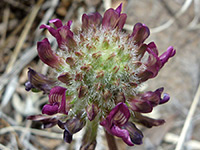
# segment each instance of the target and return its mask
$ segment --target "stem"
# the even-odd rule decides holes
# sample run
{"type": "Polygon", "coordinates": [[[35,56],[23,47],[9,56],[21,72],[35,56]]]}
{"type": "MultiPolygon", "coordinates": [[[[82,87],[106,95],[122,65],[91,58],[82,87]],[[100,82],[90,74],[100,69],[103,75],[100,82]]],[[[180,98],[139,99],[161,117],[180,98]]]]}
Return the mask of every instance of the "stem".
{"type": "Polygon", "coordinates": [[[89,150],[94,150],[96,146],[96,139],[98,128],[98,119],[99,118],[95,117],[98,118],[92,121],[88,121],[86,125],[86,128],[85,133],[82,140],[82,144],[80,150],[86,150],[91,149],[89,150]]]}
{"type": "Polygon", "coordinates": [[[116,142],[114,136],[110,134],[105,130],[105,134],[106,136],[107,142],[109,149],[110,150],[118,150],[116,142]]]}

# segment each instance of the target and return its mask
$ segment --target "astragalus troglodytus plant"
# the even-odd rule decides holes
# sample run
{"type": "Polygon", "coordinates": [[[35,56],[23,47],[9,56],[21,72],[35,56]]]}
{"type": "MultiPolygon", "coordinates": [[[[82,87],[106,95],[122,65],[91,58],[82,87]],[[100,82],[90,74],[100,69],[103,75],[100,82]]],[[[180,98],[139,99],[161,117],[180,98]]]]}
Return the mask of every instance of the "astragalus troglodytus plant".
{"type": "Polygon", "coordinates": [[[142,113],[150,113],[154,107],[167,102],[170,98],[168,94],[161,96],[164,89],[160,88],[153,91],[142,92],[138,90],[141,84],[149,79],[156,77],[159,71],[170,58],[174,56],[176,51],[171,46],[163,54],[159,56],[157,48],[154,42],[147,44],[143,43],[150,34],[148,27],[141,23],[135,24],[132,34],[128,34],[122,31],[124,25],[127,17],[126,13],[121,13],[122,6],[121,4],[115,9],[109,8],[102,17],[99,13],[83,14],[82,19],[82,25],[80,30],[73,34],[71,28],[72,20],[63,25],[60,19],[55,19],[48,21],[54,24],[55,27],[43,24],[39,27],[42,29],[47,29],[56,39],[59,47],[57,51],[53,51],[47,37],[37,44],[38,55],[43,62],[55,70],[57,76],[51,78],[41,74],[29,68],[28,75],[29,80],[26,84],[26,90],[41,91],[49,95],[49,103],[43,106],[42,110],[42,114],[28,117],[30,119],[42,122],[45,128],[57,125],[64,130],[64,140],[70,144],[73,135],[85,126],[85,132],[82,142],[82,149],[95,149],[98,125],[102,125],[107,133],[121,138],[127,145],[131,146],[142,143],[143,134],[135,125],[135,123],[141,124],[147,127],[157,126],[163,124],[164,120],[157,120],[142,115],[142,113]]]}

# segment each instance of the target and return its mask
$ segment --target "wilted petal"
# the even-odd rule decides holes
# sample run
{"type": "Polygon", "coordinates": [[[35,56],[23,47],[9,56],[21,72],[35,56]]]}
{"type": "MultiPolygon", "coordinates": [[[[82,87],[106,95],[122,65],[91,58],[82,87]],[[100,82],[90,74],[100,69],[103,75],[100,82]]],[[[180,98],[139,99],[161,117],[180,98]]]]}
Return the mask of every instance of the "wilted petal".
{"type": "Polygon", "coordinates": [[[88,105],[86,109],[88,119],[91,121],[95,118],[99,111],[99,109],[96,104],[90,104],[92,105],[88,105]]]}
{"type": "Polygon", "coordinates": [[[66,109],[66,90],[68,89],[61,87],[57,86],[53,88],[52,88],[49,95],[49,103],[51,104],[46,104],[43,108],[42,112],[45,114],[50,114],[61,113],[66,114],[68,113],[66,109]]]}
{"type": "Polygon", "coordinates": [[[142,144],[143,133],[135,126],[136,125],[131,122],[127,122],[124,126],[124,127],[129,133],[131,140],[134,144],[138,144],[138,145],[142,144]]]}
{"type": "Polygon", "coordinates": [[[62,66],[64,62],[63,59],[56,55],[52,50],[49,42],[47,38],[46,38],[40,42],[37,43],[37,46],[38,54],[41,60],[46,64],[53,68],[55,68],[59,70],[62,66]]]}
{"type": "Polygon", "coordinates": [[[24,85],[26,86],[26,90],[31,90],[33,88],[44,91],[44,93],[49,93],[52,87],[55,86],[56,82],[54,79],[51,79],[39,73],[38,73],[32,69],[30,68],[29,67],[28,75],[28,79],[29,81],[24,85]]]}
{"type": "Polygon", "coordinates": [[[64,72],[66,73],[62,73],[62,74],[58,76],[58,80],[68,85],[72,79],[72,77],[70,73],[68,72],[64,72]]]}
{"type": "Polygon", "coordinates": [[[43,127],[45,128],[49,128],[57,124],[59,118],[55,117],[57,116],[53,116],[39,115],[35,115],[27,117],[27,119],[35,121],[39,121],[39,122],[43,123],[43,127]]]}
{"type": "Polygon", "coordinates": [[[69,133],[73,134],[72,135],[78,132],[84,127],[86,123],[85,119],[81,119],[77,117],[75,117],[73,118],[68,120],[64,123],[63,124],[65,129],[67,129],[69,133]]]}
{"type": "Polygon", "coordinates": [[[134,122],[140,123],[141,124],[149,128],[150,128],[154,126],[158,126],[163,124],[166,122],[162,119],[155,119],[145,116],[142,115],[138,113],[135,113],[134,122]]]}
{"type": "Polygon", "coordinates": [[[134,97],[136,98],[132,98],[128,101],[130,101],[130,106],[131,110],[138,112],[144,113],[148,113],[152,111],[153,109],[153,108],[150,102],[146,100],[144,100],[139,97],[134,97]]]}

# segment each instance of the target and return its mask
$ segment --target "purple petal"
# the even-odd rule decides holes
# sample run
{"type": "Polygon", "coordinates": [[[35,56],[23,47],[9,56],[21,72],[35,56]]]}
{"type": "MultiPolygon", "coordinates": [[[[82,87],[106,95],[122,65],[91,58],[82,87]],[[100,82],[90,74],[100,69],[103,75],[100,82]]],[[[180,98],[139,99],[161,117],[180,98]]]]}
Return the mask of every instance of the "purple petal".
{"type": "Polygon", "coordinates": [[[119,126],[123,126],[128,120],[130,116],[130,113],[128,108],[125,103],[121,102],[122,103],[117,104],[111,111],[107,117],[108,119],[113,121],[113,123],[119,126]]]}
{"type": "Polygon", "coordinates": [[[134,42],[136,45],[140,45],[147,39],[150,34],[149,28],[145,25],[140,23],[137,23],[134,27],[133,32],[131,36],[132,39],[133,37],[134,42]]]}
{"type": "Polygon", "coordinates": [[[105,120],[100,123],[103,126],[107,126],[109,128],[114,124],[120,126],[122,126],[129,120],[130,114],[129,110],[125,103],[120,102],[122,103],[117,104],[111,111],[108,115],[105,120]]]}
{"type": "Polygon", "coordinates": [[[120,3],[120,4],[115,10],[118,14],[119,16],[121,14],[122,8],[122,3],[120,3]]]}
{"type": "Polygon", "coordinates": [[[104,14],[102,21],[102,26],[105,28],[114,28],[115,27],[119,17],[118,11],[117,13],[113,8],[111,8],[107,10],[104,14]]]}
{"type": "Polygon", "coordinates": [[[59,28],[63,26],[62,21],[59,19],[53,19],[49,21],[49,23],[53,23],[57,28],[59,28]]]}
{"type": "Polygon", "coordinates": [[[38,73],[32,69],[30,68],[29,67],[28,76],[28,80],[29,80],[26,84],[26,89],[29,90],[33,88],[34,88],[44,91],[44,93],[49,93],[52,87],[55,86],[56,82],[54,79],[51,79],[39,73],[38,73]]]}
{"type": "Polygon", "coordinates": [[[52,51],[50,44],[47,38],[46,38],[40,42],[37,43],[37,46],[38,54],[41,60],[46,64],[53,68],[55,68],[59,70],[62,65],[64,62],[63,60],[52,51]]]}
{"type": "Polygon", "coordinates": [[[68,89],[59,86],[55,86],[57,87],[52,88],[49,95],[49,102],[50,104],[59,103],[58,112],[58,113],[62,113],[67,114],[66,105],[66,90],[68,89]]]}
{"type": "Polygon", "coordinates": [[[47,104],[43,106],[42,111],[43,114],[52,115],[53,115],[57,113],[58,113],[58,107],[59,107],[58,103],[55,103],[51,104],[47,104]]]}
{"type": "Polygon", "coordinates": [[[163,99],[160,99],[160,103],[158,104],[163,104],[169,101],[170,97],[167,93],[164,93],[164,95],[163,99]]]}
{"type": "Polygon", "coordinates": [[[118,137],[122,138],[122,139],[127,145],[132,146],[134,145],[131,140],[129,133],[126,129],[122,129],[117,126],[114,125],[110,130],[110,131],[107,130],[109,133],[118,137]]]}
{"type": "Polygon", "coordinates": [[[97,12],[95,13],[93,13],[86,15],[87,14],[83,14],[82,19],[82,30],[89,29],[91,27],[95,28],[99,26],[100,26],[100,24],[102,20],[102,16],[97,12]]]}
{"type": "Polygon", "coordinates": [[[58,34],[57,30],[52,27],[51,26],[42,24],[40,27],[40,29],[44,29],[45,28],[50,32],[52,36],[54,36],[57,40],[60,39],[60,35],[58,34]]]}
{"type": "Polygon", "coordinates": [[[123,29],[125,23],[127,18],[127,16],[124,12],[123,14],[121,14],[118,20],[118,22],[116,26],[117,27],[120,29],[123,29]]]}
{"type": "Polygon", "coordinates": [[[159,58],[162,64],[161,67],[167,62],[169,58],[174,56],[176,54],[176,50],[171,46],[166,50],[168,51],[164,52],[160,57],[159,55],[159,58]]]}
{"type": "Polygon", "coordinates": [[[148,45],[148,49],[149,48],[154,52],[155,56],[158,56],[158,50],[155,43],[154,42],[150,42],[148,45]]]}

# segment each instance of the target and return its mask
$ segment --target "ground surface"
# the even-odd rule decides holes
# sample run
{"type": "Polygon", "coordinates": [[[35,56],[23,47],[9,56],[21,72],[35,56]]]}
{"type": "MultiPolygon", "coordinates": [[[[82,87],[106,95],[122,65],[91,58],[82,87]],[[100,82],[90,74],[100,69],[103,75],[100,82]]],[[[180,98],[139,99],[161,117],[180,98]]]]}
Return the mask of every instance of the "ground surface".
{"type": "MultiPolygon", "coordinates": [[[[70,19],[78,26],[80,23],[81,14],[96,11],[103,13],[106,7],[111,7],[115,8],[123,1],[123,11],[128,14],[127,24],[125,28],[130,34],[133,26],[137,22],[141,22],[147,25],[151,30],[151,35],[147,42],[154,41],[158,46],[160,53],[167,49],[168,46],[174,46],[177,50],[176,56],[166,65],[155,79],[149,81],[144,87],[148,90],[153,90],[159,87],[165,87],[165,92],[169,93],[171,97],[170,102],[157,108],[151,115],[156,118],[166,118],[166,124],[160,127],[149,129],[142,128],[145,137],[141,146],[127,147],[119,140],[119,149],[138,150],[174,150],[177,146],[177,142],[180,141],[179,136],[185,137],[185,142],[181,150],[200,150],[200,106],[190,108],[196,93],[198,98],[197,88],[199,87],[200,71],[200,0],[112,0],[59,0],[1,0],[0,5],[0,43],[0,139],[0,149],[28,149],[33,150],[38,149],[45,150],[49,149],[62,150],[66,150],[77,149],[77,142],[81,137],[81,133],[74,136],[75,140],[71,146],[63,142],[61,131],[57,128],[42,130],[31,122],[26,120],[27,116],[40,113],[41,106],[48,101],[47,97],[41,94],[35,94],[24,91],[24,84],[27,80],[27,71],[29,66],[44,74],[52,72],[37,58],[36,47],[36,42],[45,36],[46,32],[41,33],[37,27],[43,23],[47,24],[48,20],[55,18],[59,18],[66,21],[70,19]],[[189,121],[189,127],[185,135],[181,134],[185,121],[189,121]],[[188,119],[186,118],[190,110],[194,110],[194,115],[188,119]]],[[[106,150],[106,143],[102,129],[100,129],[97,148],[99,150],[106,150]]]]}

